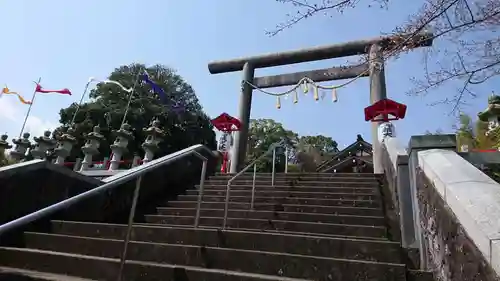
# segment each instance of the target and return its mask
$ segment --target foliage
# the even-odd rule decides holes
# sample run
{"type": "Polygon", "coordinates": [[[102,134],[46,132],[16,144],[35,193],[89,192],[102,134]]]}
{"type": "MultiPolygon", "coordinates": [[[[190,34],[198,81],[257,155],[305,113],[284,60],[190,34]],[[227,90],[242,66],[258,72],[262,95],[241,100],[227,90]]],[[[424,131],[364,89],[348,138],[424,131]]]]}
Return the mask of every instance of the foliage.
{"type": "MultiPolygon", "coordinates": [[[[286,149],[288,152],[288,159],[285,160],[283,151],[277,154],[277,164],[276,168],[278,172],[284,171],[285,163],[295,163],[300,162],[298,158],[305,159],[314,159],[314,162],[321,162],[323,154],[338,151],[336,142],[330,137],[326,137],[321,135],[313,136],[303,136],[299,137],[298,134],[290,130],[285,129],[283,125],[271,119],[251,119],[248,140],[247,161],[249,162],[263,155],[270,147],[274,143],[284,140],[286,141],[286,149]],[[300,153],[301,157],[297,157],[300,153]]],[[[258,171],[262,172],[271,171],[272,167],[272,154],[270,154],[257,164],[258,171]]]]}
{"type": "MultiPolygon", "coordinates": [[[[413,79],[414,87],[410,89],[409,94],[423,94],[432,89],[451,83],[457,86],[457,92],[433,104],[448,103],[452,105],[452,111],[458,110],[468,99],[476,96],[474,87],[500,75],[500,40],[496,32],[500,26],[500,0],[419,0],[421,7],[416,13],[408,15],[408,20],[394,29],[393,34],[407,34],[412,37],[424,30],[433,30],[433,38],[441,41],[430,51],[425,53],[425,68],[423,79],[413,79]]],[[[365,1],[351,0],[275,0],[293,7],[296,11],[288,15],[288,19],[267,34],[273,36],[310,17],[323,14],[333,16],[334,13],[343,13],[350,9],[354,9],[362,3],[372,7],[391,9],[390,0],[369,0],[365,1]]],[[[404,42],[389,46],[386,50],[386,57],[395,56],[408,50],[407,45],[411,40],[404,40],[404,42]]]]}
{"type": "Polygon", "coordinates": [[[331,137],[327,137],[320,135],[316,135],[318,136],[304,136],[300,137],[299,141],[299,145],[305,148],[308,147],[314,148],[323,153],[327,153],[338,152],[338,145],[336,141],[334,141],[331,137]]]}
{"type": "MultiPolygon", "coordinates": [[[[146,66],[139,64],[134,64],[127,66],[122,66],[114,70],[107,79],[118,81],[126,87],[132,87],[136,85],[126,120],[133,127],[134,140],[129,143],[129,153],[126,157],[131,158],[132,154],[142,153],[141,143],[145,140],[143,129],[148,127],[152,118],[158,118],[167,134],[157,153],[160,156],[200,143],[215,149],[215,134],[210,123],[210,118],[204,113],[192,87],[183,80],[173,69],[160,65],[146,68],[150,78],[164,90],[172,104],[179,103],[185,106],[186,110],[181,112],[175,112],[172,106],[166,106],[159,101],[157,94],[153,93],[150,86],[144,83],[138,82],[138,73],[144,70],[146,66]]],[[[129,94],[113,84],[100,83],[89,93],[90,101],[82,105],[75,116],[76,134],[78,142],[74,147],[72,154],[67,160],[71,161],[82,155],[80,149],[85,141],[83,134],[91,131],[94,126],[99,125],[105,140],[101,144],[100,149],[101,155],[96,158],[102,158],[111,154],[109,146],[114,139],[113,130],[119,129],[126,111],[129,94]]],[[[78,104],[73,103],[67,108],[60,110],[60,123],[64,125],[56,129],[56,136],[61,135],[65,127],[69,126],[78,104]]]]}
{"type": "MultiPolygon", "coordinates": [[[[271,119],[251,119],[250,123],[248,139],[247,158],[248,162],[252,161],[257,158],[262,156],[270,147],[274,143],[276,143],[282,140],[286,140],[288,150],[293,152],[298,135],[290,130],[286,130],[281,123],[279,123],[271,119]]],[[[256,164],[258,171],[270,171],[272,168],[272,153],[270,153],[256,164]]],[[[279,172],[283,172],[286,161],[281,153],[277,156],[277,167],[279,172]]]]}
{"type": "MultiPolygon", "coordinates": [[[[491,149],[496,149],[500,148],[500,127],[486,134],[488,130],[488,123],[477,120],[474,125],[471,117],[465,114],[461,114],[459,120],[459,124],[457,127],[457,145],[459,148],[463,145],[468,145],[469,150],[474,149],[484,150],[491,149]]],[[[500,182],[500,164],[490,164],[488,165],[480,165],[481,170],[497,182],[500,182]]]]}
{"type": "Polygon", "coordinates": [[[498,149],[500,146],[500,129],[496,129],[488,134],[485,133],[488,131],[488,124],[479,120],[473,122],[471,117],[467,115],[462,113],[459,119],[459,124],[456,131],[457,137],[457,146],[460,147],[463,145],[467,145],[469,149],[498,149]]]}

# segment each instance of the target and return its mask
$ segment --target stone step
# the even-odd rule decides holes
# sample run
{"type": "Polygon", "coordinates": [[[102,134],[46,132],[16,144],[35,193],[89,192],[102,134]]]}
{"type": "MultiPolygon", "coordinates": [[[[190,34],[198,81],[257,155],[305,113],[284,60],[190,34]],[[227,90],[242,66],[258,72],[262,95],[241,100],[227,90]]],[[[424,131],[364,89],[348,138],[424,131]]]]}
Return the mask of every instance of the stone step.
{"type": "MultiPolygon", "coordinates": [[[[304,232],[294,231],[290,231],[271,229],[255,229],[239,228],[235,230],[249,232],[270,233],[278,235],[282,234],[299,235],[314,237],[325,238],[340,238],[358,240],[356,239],[379,241],[390,241],[385,237],[381,238],[379,237],[357,236],[347,236],[331,234],[317,233],[304,232]]],[[[145,225],[162,226],[160,227],[167,226],[173,228],[194,228],[194,225],[177,225],[171,224],[171,225],[148,223],[138,223],[135,225],[145,225]]],[[[200,225],[198,228],[219,230],[222,231],[221,226],[206,226],[200,225]]]]}
{"type": "MultiPolygon", "coordinates": [[[[346,177],[367,178],[377,178],[377,175],[370,173],[320,173],[322,172],[314,173],[302,173],[275,173],[276,178],[282,177],[297,178],[323,178],[328,179],[338,177],[346,177]]],[[[234,177],[237,173],[215,173],[214,177],[222,177],[229,178],[234,177]]],[[[266,177],[271,178],[272,174],[270,173],[256,173],[256,177],[266,177]]],[[[246,172],[240,175],[240,177],[253,177],[253,171],[251,172],[246,172]]]]}
{"type": "MultiPolygon", "coordinates": [[[[163,244],[133,241],[129,244],[127,258],[131,260],[163,264],[170,264],[183,265],[195,267],[227,270],[296,278],[302,278],[314,280],[385,280],[405,280],[406,271],[404,265],[396,264],[330,258],[282,253],[212,247],[203,247],[191,245],[169,244],[163,244]]],[[[43,234],[32,234],[26,239],[29,247],[50,251],[65,252],[90,256],[99,256],[118,259],[122,251],[124,241],[118,240],[101,239],[43,234]]]]}
{"type": "MultiPolygon", "coordinates": [[[[397,263],[401,260],[399,243],[387,241],[312,236],[311,234],[306,235],[266,232],[231,230],[222,231],[217,229],[182,227],[171,227],[163,225],[150,225],[145,224],[132,226],[131,240],[158,243],[197,245],[210,247],[233,248],[259,251],[280,252],[303,255],[310,255],[337,258],[378,261],[384,262],[397,263]]],[[[124,240],[127,225],[63,221],[52,221],[52,229],[55,234],[124,240]]]]}
{"type": "MultiPolygon", "coordinates": [[[[318,185],[319,186],[331,186],[336,184],[334,183],[346,183],[357,182],[366,183],[374,185],[378,185],[378,180],[371,178],[361,178],[349,177],[351,178],[343,177],[334,177],[334,178],[322,180],[314,179],[306,180],[275,178],[275,185],[287,185],[292,182],[295,184],[318,185]]],[[[235,183],[253,184],[253,178],[236,178],[231,182],[235,183]]],[[[212,178],[212,177],[207,180],[207,182],[223,184],[227,184],[229,179],[212,178]]],[[[258,185],[267,185],[272,183],[272,179],[261,179],[256,178],[254,182],[258,185]]]]}
{"type": "Polygon", "coordinates": [[[75,277],[65,275],[49,273],[37,271],[6,267],[0,267],[0,280],[11,281],[95,281],[95,279],[91,279],[75,277]]]}
{"type": "MultiPolygon", "coordinates": [[[[232,218],[270,219],[292,221],[301,221],[327,223],[358,225],[385,226],[385,218],[381,216],[363,216],[341,215],[336,215],[312,213],[288,212],[259,211],[239,210],[230,210],[227,215],[232,218]]],[[[183,216],[194,217],[196,214],[196,209],[187,209],[177,208],[159,207],[158,210],[158,215],[183,216]]],[[[204,217],[224,217],[224,211],[215,209],[202,209],[199,214],[204,217]]]]}
{"type": "MultiPolygon", "coordinates": [[[[283,198],[261,197],[255,197],[254,203],[285,204],[307,205],[326,206],[341,206],[364,207],[369,207],[376,208],[381,206],[381,200],[366,200],[358,199],[355,195],[353,198],[347,199],[329,199],[307,198],[297,198],[291,197],[283,198]]],[[[179,201],[169,201],[168,204],[175,202],[195,202],[198,200],[198,196],[186,195],[179,195],[177,199],[179,201]]],[[[209,203],[214,202],[225,203],[225,196],[203,196],[203,202],[209,203]]],[[[242,197],[230,196],[230,202],[239,203],[250,203],[251,197],[242,196],[242,197]]]]}
{"type": "MultiPolygon", "coordinates": [[[[378,226],[349,225],[345,224],[333,224],[309,222],[303,222],[279,220],[251,219],[247,218],[227,218],[227,228],[236,229],[242,228],[247,229],[254,229],[263,230],[270,229],[280,231],[298,232],[324,234],[331,234],[345,236],[360,236],[382,238],[386,237],[386,227],[378,226]]],[[[194,217],[155,215],[145,215],[146,223],[174,225],[194,225],[194,217]]],[[[201,217],[199,222],[201,226],[222,227],[223,219],[219,217],[201,217]]]]}
{"type": "MultiPolygon", "coordinates": [[[[376,182],[370,181],[358,181],[355,180],[351,181],[325,181],[321,182],[315,181],[300,181],[296,182],[290,181],[275,181],[274,186],[298,186],[311,187],[315,186],[324,187],[377,187],[380,185],[376,182]]],[[[228,181],[222,180],[207,180],[204,182],[208,185],[227,185],[228,181]]],[[[251,185],[254,183],[251,181],[239,181],[237,180],[232,182],[232,185],[251,185]]],[[[269,181],[260,181],[256,182],[256,186],[260,186],[263,187],[268,186],[272,186],[272,183],[269,181]]]]}
{"type": "MultiPolygon", "coordinates": [[[[329,199],[345,199],[368,200],[379,200],[380,198],[379,194],[373,193],[365,193],[343,192],[308,192],[286,191],[279,191],[267,190],[269,191],[255,190],[255,197],[285,197],[306,198],[329,199]]],[[[213,190],[215,189],[205,189],[203,195],[206,196],[226,196],[226,189],[213,190]]],[[[251,197],[253,191],[249,190],[231,190],[230,195],[236,197],[251,197]]],[[[185,195],[194,196],[198,196],[198,190],[187,190],[185,195]]]]}
{"type": "MultiPolygon", "coordinates": [[[[383,216],[382,208],[372,206],[372,204],[363,204],[372,207],[350,206],[344,201],[347,204],[343,206],[322,206],[306,205],[292,204],[270,203],[258,203],[254,205],[254,210],[280,211],[289,212],[321,213],[324,214],[343,214],[369,216],[383,216]]],[[[183,208],[187,208],[191,209],[197,207],[197,202],[193,201],[170,201],[166,203],[166,207],[183,208]]],[[[224,209],[225,202],[202,202],[201,207],[203,209],[224,209]]],[[[250,210],[250,203],[240,203],[230,202],[228,206],[230,210],[250,210]]],[[[362,204],[355,204],[358,205],[364,205],[362,204]]]]}
{"type": "MultiPolygon", "coordinates": [[[[0,264],[12,267],[34,270],[38,270],[53,273],[63,274],[99,280],[116,280],[119,266],[119,259],[98,257],[31,249],[0,247],[0,264]]],[[[262,281],[266,280],[279,281],[304,281],[308,279],[295,279],[258,274],[254,274],[223,270],[187,266],[164,264],[127,260],[124,271],[123,280],[159,281],[195,280],[206,281],[262,281]]]]}
{"type": "MultiPolygon", "coordinates": [[[[328,187],[306,186],[256,186],[256,191],[286,191],[309,192],[332,193],[340,192],[338,193],[354,193],[379,194],[379,190],[378,187],[328,187]]],[[[251,191],[253,187],[250,185],[231,185],[231,191],[236,191],[240,190],[245,191],[251,191]]],[[[225,191],[227,189],[227,185],[215,185],[204,185],[204,190],[221,190],[225,191]]],[[[199,185],[195,185],[195,190],[199,189],[199,185]]]]}

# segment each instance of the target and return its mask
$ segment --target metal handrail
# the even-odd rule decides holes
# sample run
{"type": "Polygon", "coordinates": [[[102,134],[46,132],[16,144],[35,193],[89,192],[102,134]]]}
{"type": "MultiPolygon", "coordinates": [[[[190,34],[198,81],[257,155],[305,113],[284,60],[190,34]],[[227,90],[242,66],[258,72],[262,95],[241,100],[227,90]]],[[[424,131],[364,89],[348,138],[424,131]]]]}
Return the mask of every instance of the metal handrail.
{"type": "MultiPolygon", "coordinates": [[[[142,178],[143,175],[160,167],[187,156],[194,155],[203,160],[203,164],[200,182],[200,193],[202,193],[206,173],[207,163],[208,159],[195,150],[202,148],[213,155],[213,152],[204,145],[198,144],[154,160],[148,163],[133,168],[110,177],[110,181],[93,189],[72,197],[19,218],[4,224],[0,226],[0,236],[18,227],[22,226],[69,207],[86,199],[114,188],[124,183],[133,179],[137,179],[133,198],[128,220],[127,229],[117,280],[121,280],[125,262],[130,235],[138,199],[142,178]]],[[[197,216],[199,219],[199,212],[197,209],[197,216]]],[[[199,202],[198,208],[202,205],[199,202]]],[[[199,200],[200,200],[203,194],[200,195],[199,200]]]]}
{"type": "Polygon", "coordinates": [[[239,172],[230,179],[229,179],[227,184],[225,201],[224,212],[223,224],[222,228],[223,230],[226,228],[228,215],[229,203],[230,196],[231,184],[234,180],[242,174],[246,172],[249,168],[253,166],[254,170],[253,171],[253,179],[252,188],[251,203],[250,207],[252,210],[254,205],[255,193],[256,167],[256,163],[260,160],[266,156],[271,152],[273,153],[272,181],[272,186],[274,186],[275,168],[276,152],[276,148],[284,146],[281,140],[280,142],[272,144],[270,148],[263,154],[259,157],[255,159],[251,162],[239,172]]]}

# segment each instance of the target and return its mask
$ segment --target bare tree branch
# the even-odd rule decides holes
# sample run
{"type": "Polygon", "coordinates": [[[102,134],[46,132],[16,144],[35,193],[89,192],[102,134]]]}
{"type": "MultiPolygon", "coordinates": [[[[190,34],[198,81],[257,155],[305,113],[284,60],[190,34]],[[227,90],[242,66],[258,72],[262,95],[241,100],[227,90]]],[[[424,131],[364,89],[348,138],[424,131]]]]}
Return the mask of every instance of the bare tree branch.
{"type": "MultiPolygon", "coordinates": [[[[434,104],[446,103],[452,105],[452,112],[459,111],[461,106],[466,104],[468,99],[478,96],[475,92],[475,87],[500,76],[500,38],[497,34],[500,30],[500,0],[426,0],[419,0],[423,3],[416,13],[409,15],[406,21],[392,31],[390,35],[405,34],[417,34],[419,30],[432,29],[437,43],[431,51],[425,52],[423,78],[411,78],[415,86],[407,93],[413,95],[426,94],[430,91],[447,84],[461,86],[449,97],[445,97],[434,104]]],[[[335,12],[342,13],[348,9],[352,9],[363,4],[370,6],[376,4],[381,8],[388,8],[391,0],[275,0],[282,3],[291,5],[298,10],[295,15],[290,15],[287,21],[278,25],[276,29],[266,33],[273,36],[293,26],[303,20],[321,13],[330,14],[335,12]]],[[[386,46],[384,51],[386,59],[395,58],[410,49],[408,45],[403,43],[404,37],[399,40],[395,40],[386,46]]],[[[419,42],[417,37],[413,42],[419,42]]],[[[367,57],[361,58],[366,61],[367,57]]]]}

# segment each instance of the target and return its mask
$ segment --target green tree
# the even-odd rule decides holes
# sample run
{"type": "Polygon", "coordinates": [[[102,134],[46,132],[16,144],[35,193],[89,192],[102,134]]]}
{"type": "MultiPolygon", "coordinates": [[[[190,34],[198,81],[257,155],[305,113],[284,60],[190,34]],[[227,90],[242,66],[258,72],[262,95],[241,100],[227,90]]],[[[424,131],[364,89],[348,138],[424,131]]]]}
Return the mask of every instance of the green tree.
{"type": "MultiPolygon", "coordinates": [[[[138,74],[146,68],[143,64],[133,64],[126,66],[122,66],[114,70],[107,79],[117,81],[126,87],[132,87],[136,85],[126,120],[133,127],[134,140],[128,144],[129,152],[124,158],[129,158],[135,153],[142,153],[141,143],[145,140],[143,129],[148,127],[152,118],[158,118],[167,134],[156,156],[160,156],[200,143],[216,149],[215,134],[210,123],[210,118],[204,113],[192,87],[187,83],[173,69],[160,65],[156,65],[147,69],[150,78],[164,90],[170,102],[168,105],[161,103],[156,93],[153,92],[150,86],[139,81],[138,74]],[[186,110],[178,111],[173,104],[182,104],[186,110]]],[[[95,158],[102,158],[111,155],[109,146],[115,138],[111,131],[120,127],[127,105],[129,94],[113,84],[100,83],[89,93],[90,101],[82,105],[75,116],[77,142],[68,161],[82,156],[80,148],[85,142],[83,134],[91,131],[94,126],[99,125],[102,133],[105,137],[105,141],[101,145],[100,150],[101,154],[95,158]]],[[[60,122],[63,126],[56,129],[56,135],[60,135],[65,127],[69,126],[78,104],[73,103],[67,108],[60,110],[60,122]]]]}
{"type": "Polygon", "coordinates": [[[305,147],[309,147],[317,149],[320,153],[328,153],[337,152],[338,150],[338,145],[336,141],[335,141],[330,137],[328,137],[320,135],[315,135],[317,136],[304,136],[300,137],[299,142],[299,144],[305,147]]]}
{"type": "MultiPolygon", "coordinates": [[[[284,140],[286,141],[285,149],[288,150],[288,159],[285,160],[283,150],[277,156],[277,172],[283,172],[286,163],[295,163],[307,166],[309,170],[314,168],[311,167],[322,162],[324,157],[338,151],[337,144],[332,138],[320,135],[314,136],[305,136],[299,137],[297,133],[286,129],[282,124],[271,119],[251,119],[248,140],[247,161],[249,162],[264,154],[272,144],[284,140]]],[[[272,168],[272,155],[270,154],[257,164],[258,170],[262,172],[269,172],[272,168]]]]}
{"type": "MultiPolygon", "coordinates": [[[[285,140],[287,144],[286,147],[292,155],[294,148],[294,144],[297,144],[298,135],[292,131],[285,129],[282,124],[270,119],[251,119],[250,123],[248,139],[247,160],[249,162],[263,155],[270,147],[274,143],[285,140]]],[[[271,171],[272,167],[272,155],[269,155],[257,163],[257,167],[259,172],[271,171]]],[[[277,166],[280,172],[284,170],[285,160],[282,153],[279,153],[277,159],[277,166]]]]}

